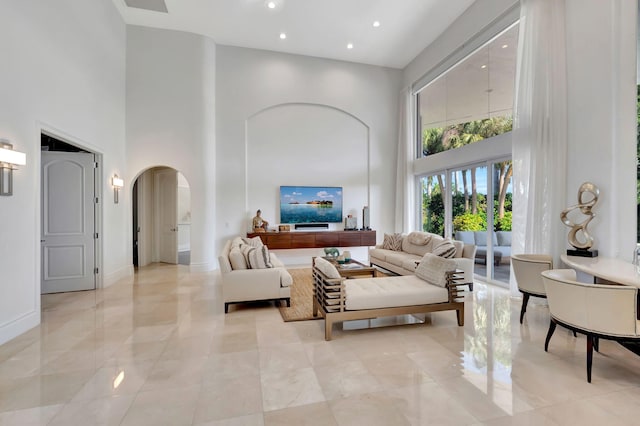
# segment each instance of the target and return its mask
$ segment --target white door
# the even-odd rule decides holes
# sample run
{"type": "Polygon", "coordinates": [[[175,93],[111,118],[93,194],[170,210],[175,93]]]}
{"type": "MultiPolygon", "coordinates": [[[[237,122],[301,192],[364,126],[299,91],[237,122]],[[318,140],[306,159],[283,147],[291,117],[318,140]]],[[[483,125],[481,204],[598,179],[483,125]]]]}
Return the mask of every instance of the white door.
{"type": "Polygon", "coordinates": [[[41,259],[41,294],[94,289],[96,285],[95,264],[95,196],[94,155],[87,153],[53,152],[42,152],[41,173],[42,179],[41,186],[42,190],[41,259]]]}
{"type": "Polygon", "coordinates": [[[177,194],[178,188],[177,171],[173,169],[165,169],[156,172],[155,177],[157,222],[159,226],[158,232],[159,240],[159,261],[174,264],[178,264],[177,211],[177,194]]]}

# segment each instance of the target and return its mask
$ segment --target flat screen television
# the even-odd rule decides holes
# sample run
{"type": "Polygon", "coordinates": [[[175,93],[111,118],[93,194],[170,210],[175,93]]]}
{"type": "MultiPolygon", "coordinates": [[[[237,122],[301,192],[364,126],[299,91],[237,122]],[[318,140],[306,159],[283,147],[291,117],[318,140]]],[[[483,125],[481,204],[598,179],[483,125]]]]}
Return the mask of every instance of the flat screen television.
{"type": "Polygon", "coordinates": [[[342,222],[342,187],[294,186],[280,186],[280,223],[288,224],[305,223],[337,223],[342,222]]]}

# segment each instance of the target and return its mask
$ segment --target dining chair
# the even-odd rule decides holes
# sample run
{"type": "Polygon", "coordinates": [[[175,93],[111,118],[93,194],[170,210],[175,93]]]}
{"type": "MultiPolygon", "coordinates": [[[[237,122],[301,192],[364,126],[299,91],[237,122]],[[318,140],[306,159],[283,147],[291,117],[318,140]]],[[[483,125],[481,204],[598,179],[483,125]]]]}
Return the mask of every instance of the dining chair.
{"type": "Polygon", "coordinates": [[[548,332],[545,341],[545,351],[548,351],[549,343],[557,324],[586,335],[587,339],[587,381],[591,384],[591,375],[594,345],[598,352],[597,339],[604,339],[618,341],[624,346],[629,344],[636,345],[640,344],[640,322],[638,318],[638,288],[634,286],[616,285],[589,284],[576,281],[576,272],[571,269],[559,269],[541,272],[547,296],[551,318],[548,332]]]}

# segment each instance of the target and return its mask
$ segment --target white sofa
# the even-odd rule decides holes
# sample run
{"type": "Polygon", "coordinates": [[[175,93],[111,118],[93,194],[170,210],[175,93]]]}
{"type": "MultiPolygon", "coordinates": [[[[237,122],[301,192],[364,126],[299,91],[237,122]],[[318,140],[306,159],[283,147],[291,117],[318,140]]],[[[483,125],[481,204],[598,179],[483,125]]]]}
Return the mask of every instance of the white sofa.
{"type": "MultiPolygon", "coordinates": [[[[446,239],[438,235],[425,232],[416,231],[402,237],[402,247],[400,251],[384,249],[382,245],[378,245],[369,251],[369,261],[372,266],[374,265],[399,275],[414,275],[417,264],[423,257],[427,253],[433,252],[433,248],[446,239]],[[411,242],[411,235],[421,237],[427,242],[424,244],[415,244],[411,242]]],[[[466,244],[460,241],[453,240],[452,242],[456,248],[456,252],[453,259],[456,263],[458,269],[464,271],[464,280],[468,283],[473,283],[474,269],[475,245],[471,244],[466,244]]],[[[413,241],[421,239],[417,238],[413,241]]]]}
{"type": "MultiPolygon", "coordinates": [[[[462,241],[466,244],[474,244],[477,248],[475,258],[477,263],[486,263],[487,245],[487,231],[455,231],[455,239],[462,241]]],[[[508,264],[511,256],[511,231],[497,231],[493,233],[493,241],[494,263],[496,266],[500,264],[508,264]]]]}
{"type": "Polygon", "coordinates": [[[266,300],[285,301],[290,307],[290,287],[293,281],[291,276],[282,263],[273,253],[269,253],[270,260],[273,267],[261,269],[251,269],[245,262],[244,269],[235,261],[235,270],[229,257],[232,246],[242,245],[242,240],[239,236],[233,240],[228,240],[218,258],[220,267],[223,298],[225,305],[225,313],[228,313],[229,304],[253,301],[266,300]]]}

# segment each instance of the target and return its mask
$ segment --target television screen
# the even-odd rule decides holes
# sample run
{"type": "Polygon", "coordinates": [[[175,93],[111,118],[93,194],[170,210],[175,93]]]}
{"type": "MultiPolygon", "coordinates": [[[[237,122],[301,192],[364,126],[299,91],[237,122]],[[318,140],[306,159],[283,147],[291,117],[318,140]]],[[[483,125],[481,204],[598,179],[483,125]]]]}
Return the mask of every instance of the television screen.
{"type": "Polygon", "coordinates": [[[342,187],[321,187],[299,186],[280,186],[280,223],[335,223],[342,222],[342,187]]]}

